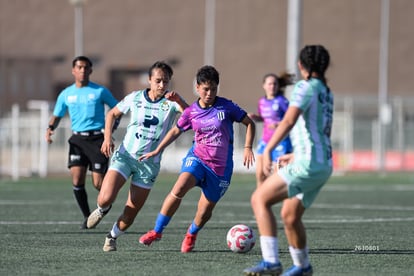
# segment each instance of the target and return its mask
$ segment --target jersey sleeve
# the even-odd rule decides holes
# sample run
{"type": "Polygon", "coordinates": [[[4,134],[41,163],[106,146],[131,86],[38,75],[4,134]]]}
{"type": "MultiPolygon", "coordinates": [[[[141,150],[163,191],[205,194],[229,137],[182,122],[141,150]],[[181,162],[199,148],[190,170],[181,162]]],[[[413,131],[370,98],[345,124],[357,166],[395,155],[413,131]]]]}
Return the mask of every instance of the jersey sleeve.
{"type": "Polygon", "coordinates": [[[59,95],[56,102],[54,109],[53,115],[60,118],[64,117],[65,114],[68,108],[65,100],[66,96],[65,95],[66,93],[64,89],[59,95]]]}
{"type": "Polygon", "coordinates": [[[227,106],[226,106],[230,112],[231,117],[233,121],[240,122],[242,121],[247,114],[248,113],[237,104],[229,100],[227,106]]]}
{"type": "Polygon", "coordinates": [[[111,108],[113,108],[118,102],[114,97],[110,91],[106,88],[104,86],[102,96],[103,94],[103,99],[104,103],[108,105],[111,108]]]}
{"type": "Polygon", "coordinates": [[[261,118],[262,116],[262,107],[261,109],[263,98],[261,98],[258,100],[257,107],[257,113],[261,118]]]}
{"type": "Polygon", "coordinates": [[[132,92],[123,98],[116,106],[119,110],[121,112],[124,114],[128,113],[135,97],[138,92],[132,92]]]}
{"type": "Polygon", "coordinates": [[[186,108],[181,115],[177,121],[176,126],[182,131],[186,131],[192,128],[190,114],[191,114],[190,110],[194,109],[193,108],[192,104],[191,106],[186,108]]]}
{"type": "Polygon", "coordinates": [[[285,114],[287,110],[289,105],[289,101],[284,97],[281,97],[279,105],[281,108],[282,113],[285,114]]]}
{"type": "Polygon", "coordinates": [[[180,105],[176,102],[172,102],[174,107],[175,111],[176,114],[181,113],[181,109],[180,105]]]}
{"type": "Polygon", "coordinates": [[[303,111],[307,109],[312,101],[313,95],[311,92],[312,87],[311,87],[310,83],[305,80],[301,80],[296,84],[292,93],[289,105],[297,107],[303,111]]]}

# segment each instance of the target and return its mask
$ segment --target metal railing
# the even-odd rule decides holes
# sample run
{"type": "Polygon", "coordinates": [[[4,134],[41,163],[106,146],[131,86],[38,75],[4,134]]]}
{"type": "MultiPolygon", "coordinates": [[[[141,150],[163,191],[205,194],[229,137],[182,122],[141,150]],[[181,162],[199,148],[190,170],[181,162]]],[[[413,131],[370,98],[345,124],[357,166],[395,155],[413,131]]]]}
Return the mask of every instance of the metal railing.
{"type": "MultiPolygon", "coordinates": [[[[377,99],[373,97],[336,97],[332,140],[334,155],[335,171],[370,170],[414,170],[414,98],[393,98],[389,101],[391,120],[384,127],[384,144],[379,144],[377,99]],[[381,150],[384,154],[384,160],[379,160],[381,150]]],[[[19,106],[15,105],[0,118],[0,175],[5,176],[11,176],[14,180],[20,177],[35,176],[45,177],[50,174],[67,172],[68,140],[71,134],[70,125],[68,118],[63,118],[53,137],[54,143],[48,145],[45,141],[45,131],[51,114],[48,102],[31,101],[28,106],[29,111],[21,112],[19,106]]],[[[162,163],[162,170],[177,172],[181,165],[181,159],[191,145],[192,139],[192,132],[184,134],[172,145],[165,150],[162,163]]],[[[254,173],[254,168],[249,170],[245,169],[242,164],[245,127],[240,124],[235,124],[235,152],[234,156],[235,172],[246,173],[254,173]]],[[[122,120],[118,130],[113,134],[118,145],[122,140],[129,119],[127,115],[122,120]]],[[[260,137],[262,124],[257,123],[256,139],[260,137]]]]}

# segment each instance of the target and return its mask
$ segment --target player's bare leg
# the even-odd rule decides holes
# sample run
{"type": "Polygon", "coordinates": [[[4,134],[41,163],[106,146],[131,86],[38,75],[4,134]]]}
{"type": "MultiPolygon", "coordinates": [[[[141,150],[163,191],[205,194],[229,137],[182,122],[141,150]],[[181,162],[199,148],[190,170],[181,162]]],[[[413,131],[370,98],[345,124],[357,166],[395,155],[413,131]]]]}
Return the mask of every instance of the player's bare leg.
{"type": "Polygon", "coordinates": [[[109,170],[106,175],[102,184],[101,189],[98,195],[97,202],[97,208],[92,212],[88,218],[87,223],[87,229],[95,228],[98,224],[109,211],[119,192],[125,183],[126,179],[120,174],[114,170],[109,170]]]}

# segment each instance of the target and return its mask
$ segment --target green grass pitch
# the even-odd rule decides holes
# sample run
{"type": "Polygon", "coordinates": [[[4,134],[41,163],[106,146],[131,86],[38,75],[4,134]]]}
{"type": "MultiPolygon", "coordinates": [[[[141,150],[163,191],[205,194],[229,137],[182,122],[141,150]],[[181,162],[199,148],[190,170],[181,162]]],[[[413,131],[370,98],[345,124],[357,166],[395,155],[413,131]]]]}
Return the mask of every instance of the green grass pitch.
{"type": "MultiPolygon", "coordinates": [[[[253,265],[261,259],[259,241],[251,252],[243,254],[232,253],[226,246],[226,232],[232,226],[241,222],[250,225],[258,233],[249,201],[250,195],[255,186],[254,175],[248,174],[234,175],[230,188],[216,208],[212,218],[199,234],[194,252],[187,254],[180,253],[181,241],[194,215],[200,191],[197,187],[188,193],[177,212],[164,232],[162,240],[147,248],[137,242],[140,235],[151,229],[162,202],[176,178],[175,174],[161,173],[158,180],[145,205],[126,234],[117,239],[117,252],[103,252],[102,248],[105,236],[123,208],[129,183],[125,185],[111,211],[94,230],[80,230],[81,215],[73,196],[69,176],[44,179],[34,178],[13,182],[7,179],[0,179],[0,275],[204,275],[241,275],[244,268],[253,265]]],[[[314,267],[314,275],[412,275],[414,268],[414,173],[395,173],[382,175],[372,174],[349,174],[341,176],[333,176],[323,189],[312,207],[305,213],[304,222],[307,229],[311,263],[314,267]]],[[[279,233],[280,257],[285,269],[292,264],[281,222],[279,221],[279,233]]],[[[95,208],[97,193],[88,182],[87,187],[91,209],[95,208]]],[[[273,207],[278,218],[280,205],[273,207]]]]}

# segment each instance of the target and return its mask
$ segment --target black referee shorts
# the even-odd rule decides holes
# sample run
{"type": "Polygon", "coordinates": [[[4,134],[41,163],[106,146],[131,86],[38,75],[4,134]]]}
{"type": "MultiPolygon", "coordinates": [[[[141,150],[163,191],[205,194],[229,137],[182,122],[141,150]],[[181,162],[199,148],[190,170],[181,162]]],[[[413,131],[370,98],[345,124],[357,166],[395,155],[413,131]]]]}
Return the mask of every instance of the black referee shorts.
{"type": "Polygon", "coordinates": [[[109,159],[101,153],[101,148],[104,138],[103,133],[95,134],[89,135],[73,134],[68,141],[69,145],[69,151],[68,168],[71,168],[73,166],[80,166],[89,168],[90,171],[96,172],[104,174],[108,168],[108,163],[109,159]]]}

